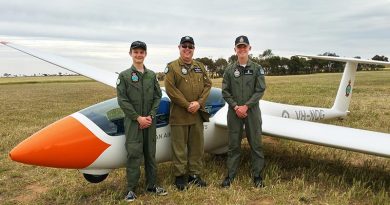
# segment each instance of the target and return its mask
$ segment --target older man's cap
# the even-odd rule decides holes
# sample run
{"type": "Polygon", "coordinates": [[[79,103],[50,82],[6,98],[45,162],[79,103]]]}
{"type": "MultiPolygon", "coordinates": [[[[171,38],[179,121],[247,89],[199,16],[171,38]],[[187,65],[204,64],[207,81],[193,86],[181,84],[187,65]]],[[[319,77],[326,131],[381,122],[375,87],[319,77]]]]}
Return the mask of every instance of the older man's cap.
{"type": "Polygon", "coordinates": [[[235,46],[241,45],[242,44],[246,45],[250,45],[249,42],[248,38],[246,36],[240,35],[242,36],[237,37],[235,41],[235,46]]]}
{"type": "Polygon", "coordinates": [[[131,44],[130,49],[142,48],[140,49],[142,49],[146,51],[147,49],[147,47],[145,43],[141,41],[135,41],[131,44]]]}
{"type": "Polygon", "coordinates": [[[195,45],[193,38],[189,36],[185,36],[181,38],[180,43],[181,44],[186,43],[187,42],[195,45]]]}

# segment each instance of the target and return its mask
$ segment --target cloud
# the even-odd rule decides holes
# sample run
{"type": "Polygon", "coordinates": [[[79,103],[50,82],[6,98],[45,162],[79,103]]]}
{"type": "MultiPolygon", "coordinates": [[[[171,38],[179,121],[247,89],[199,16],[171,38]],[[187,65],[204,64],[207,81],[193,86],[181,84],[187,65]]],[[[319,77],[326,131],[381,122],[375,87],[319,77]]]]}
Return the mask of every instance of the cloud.
{"type": "MultiPolygon", "coordinates": [[[[19,43],[21,39],[39,41],[47,39],[51,41],[45,43],[46,47],[54,47],[54,41],[65,41],[69,47],[74,48],[70,56],[79,59],[86,58],[88,62],[97,62],[115,60],[112,55],[118,56],[120,52],[116,49],[127,47],[133,40],[143,40],[154,49],[149,52],[148,60],[151,65],[163,69],[166,63],[178,56],[176,47],[180,38],[185,35],[193,36],[197,45],[196,55],[203,56],[222,57],[226,58],[233,54],[233,42],[235,37],[243,34],[248,36],[253,47],[252,51],[255,56],[270,47],[276,55],[291,55],[298,52],[319,54],[328,51],[344,56],[361,56],[365,58],[370,58],[377,54],[390,56],[390,35],[390,22],[390,2],[386,0],[371,1],[357,0],[335,1],[337,0],[321,1],[299,0],[294,1],[280,0],[271,1],[259,0],[227,1],[218,0],[214,1],[187,1],[177,0],[160,2],[156,0],[148,1],[133,1],[117,0],[113,1],[93,0],[74,0],[66,1],[32,0],[28,1],[20,0],[0,0],[0,34],[5,40],[14,39],[19,43]],[[101,48],[114,49],[114,51],[106,51],[101,48]],[[83,45],[90,46],[84,49],[83,45]]],[[[62,47],[57,47],[49,51],[62,54],[62,47]]],[[[124,57],[119,63],[128,62],[124,57]]]]}

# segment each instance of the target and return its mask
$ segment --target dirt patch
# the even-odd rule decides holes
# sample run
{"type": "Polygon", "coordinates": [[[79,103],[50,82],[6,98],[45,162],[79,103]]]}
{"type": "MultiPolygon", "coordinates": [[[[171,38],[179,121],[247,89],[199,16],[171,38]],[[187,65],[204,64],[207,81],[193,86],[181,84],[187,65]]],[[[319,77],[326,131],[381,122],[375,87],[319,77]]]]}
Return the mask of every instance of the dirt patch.
{"type": "Polygon", "coordinates": [[[271,197],[270,196],[268,197],[261,198],[254,200],[251,201],[247,204],[250,205],[273,205],[275,204],[275,200],[271,197]]]}
{"type": "Polygon", "coordinates": [[[280,144],[280,143],[279,139],[278,139],[271,137],[263,137],[262,141],[263,141],[264,144],[272,145],[276,145],[280,144]]]}
{"type": "Polygon", "coordinates": [[[48,188],[37,184],[31,184],[26,187],[26,192],[23,193],[23,195],[20,195],[15,198],[16,201],[21,202],[30,202],[37,198],[39,195],[47,191],[48,188]]]}

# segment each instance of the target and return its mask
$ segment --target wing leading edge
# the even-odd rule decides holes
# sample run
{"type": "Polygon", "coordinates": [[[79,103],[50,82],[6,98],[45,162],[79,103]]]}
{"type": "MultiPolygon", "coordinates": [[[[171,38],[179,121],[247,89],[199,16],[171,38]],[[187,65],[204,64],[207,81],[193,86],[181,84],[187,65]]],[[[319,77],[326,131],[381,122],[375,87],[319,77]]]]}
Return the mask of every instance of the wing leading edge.
{"type": "Polygon", "coordinates": [[[298,120],[264,115],[262,116],[263,122],[263,134],[283,138],[320,145],[348,150],[375,155],[386,157],[390,157],[390,134],[370,131],[338,126],[298,120]]]}
{"type": "Polygon", "coordinates": [[[82,75],[115,88],[116,86],[116,81],[118,77],[118,74],[91,66],[73,61],[69,59],[51,54],[27,48],[7,42],[0,42],[0,43],[4,45],[24,53],[54,65],[65,69],[82,75]]]}

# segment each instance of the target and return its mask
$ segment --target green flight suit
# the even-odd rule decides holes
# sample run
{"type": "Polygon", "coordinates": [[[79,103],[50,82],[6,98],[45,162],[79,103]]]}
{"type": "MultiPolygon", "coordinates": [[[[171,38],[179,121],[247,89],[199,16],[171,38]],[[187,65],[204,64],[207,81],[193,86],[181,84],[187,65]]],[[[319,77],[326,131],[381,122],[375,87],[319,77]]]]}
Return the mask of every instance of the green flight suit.
{"type": "Polygon", "coordinates": [[[156,170],[157,168],[155,159],[156,147],[156,122],[155,117],[162,95],[161,90],[154,72],[145,68],[144,73],[138,72],[134,66],[120,73],[117,82],[117,95],[118,103],[125,115],[124,123],[126,139],[125,145],[128,154],[127,155],[126,171],[127,175],[128,191],[135,191],[140,175],[140,167],[142,162],[142,158],[144,158],[146,181],[147,187],[151,187],[156,184],[156,170]],[[153,118],[153,122],[151,126],[144,129],[140,129],[137,119],[140,116],[150,116],[153,118]]]}
{"type": "Polygon", "coordinates": [[[169,63],[165,71],[165,87],[167,94],[171,100],[170,120],[171,130],[171,141],[173,156],[173,160],[175,176],[181,176],[187,173],[187,164],[189,175],[200,175],[203,167],[202,161],[204,150],[204,134],[203,121],[208,121],[208,119],[201,118],[205,111],[205,103],[210,92],[211,86],[211,82],[202,63],[193,60],[191,65],[186,65],[179,57],[179,59],[169,63]],[[187,111],[187,109],[192,101],[198,101],[201,107],[197,112],[193,114],[187,111]]]}
{"type": "Polygon", "coordinates": [[[260,173],[264,166],[264,156],[262,147],[261,136],[262,129],[261,128],[262,123],[261,116],[261,112],[259,106],[259,101],[263,95],[266,87],[263,68],[259,65],[249,60],[245,68],[235,63],[228,65],[223,76],[222,89],[222,93],[223,97],[229,106],[227,118],[228,131],[229,135],[229,145],[227,163],[228,175],[232,180],[235,176],[240,162],[241,148],[241,142],[243,131],[243,126],[245,125],[246,136],[251,149],[252,171],[252,176],[256,177],[260,175],[260,173]],[[242,119],[237,116],[234,108],[237,104],[239,106],[244,105],[248,105],[247,118],[242,119]]]}

